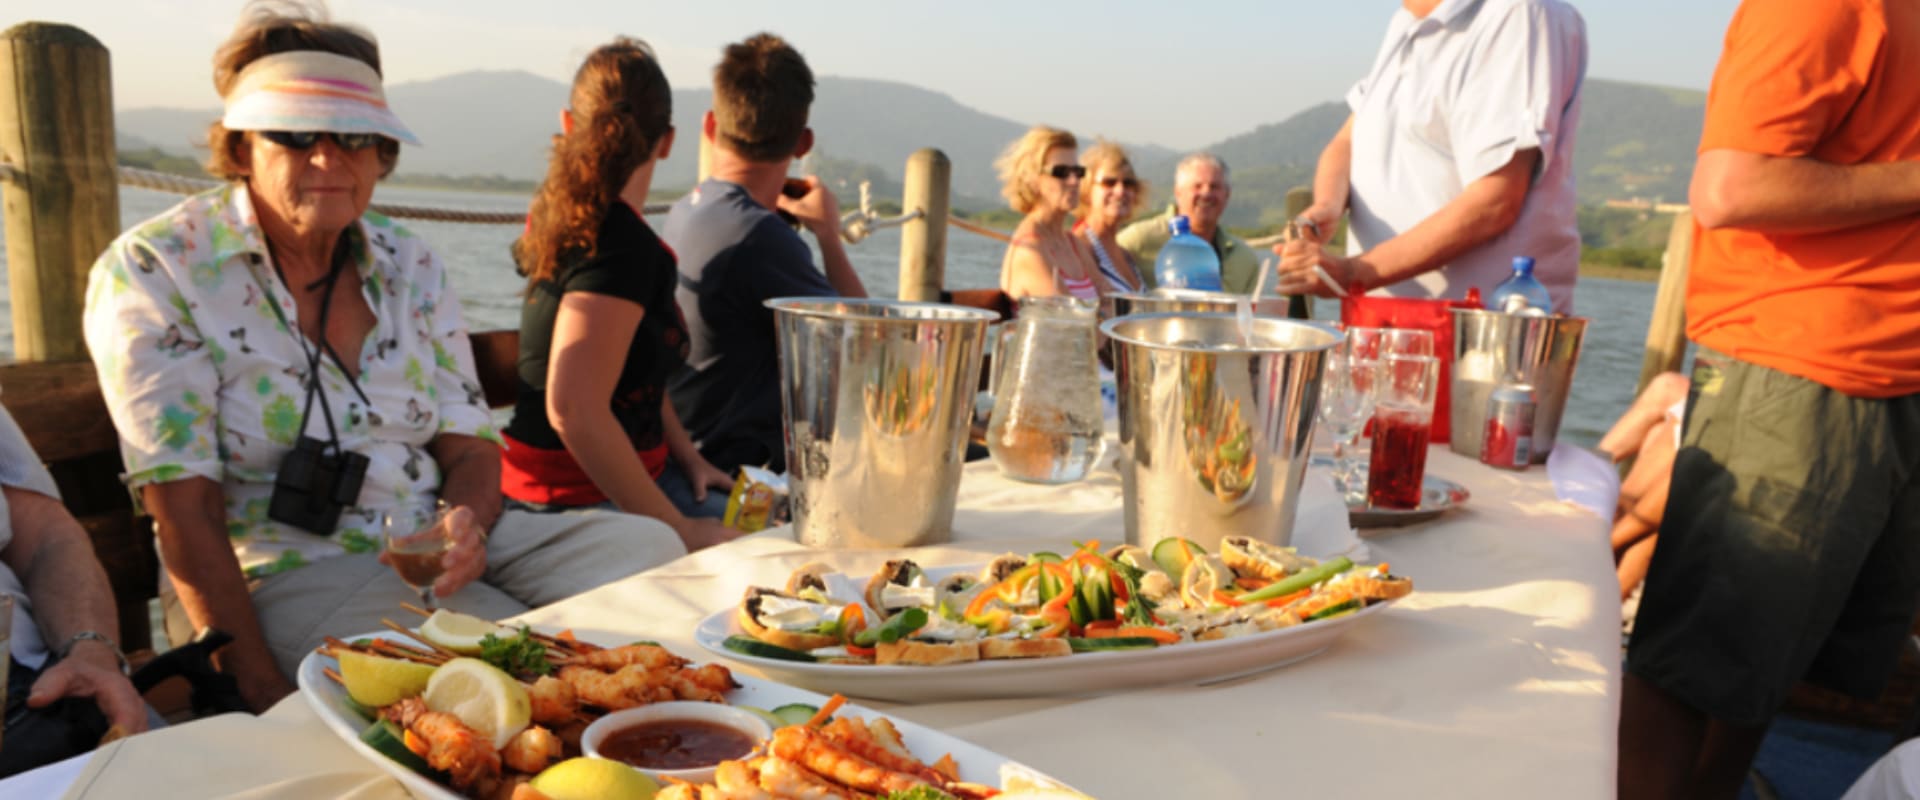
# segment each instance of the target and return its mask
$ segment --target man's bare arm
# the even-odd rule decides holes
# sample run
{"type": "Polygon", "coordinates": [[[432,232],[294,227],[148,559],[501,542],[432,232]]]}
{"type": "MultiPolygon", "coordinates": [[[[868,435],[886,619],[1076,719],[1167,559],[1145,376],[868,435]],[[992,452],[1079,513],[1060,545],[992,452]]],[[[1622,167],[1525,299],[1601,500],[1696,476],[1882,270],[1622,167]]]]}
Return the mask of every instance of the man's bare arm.
{"type": "Polygon", "coordinates": [[[1741,228],[1778,233],[1814,233],[1867,225],[1920,212],[1920,161],[1846,165],[1836,165],[1809,158],[1786,158],[1728,149],[1711,149],[1698,156],[1689,192],[1694,218],[1707,228],[1741,228]]]}
{"type": "Polygon", "coordinates": [[[1351,259],[1351,270],[1347,280],[1359,280],[1367,289],[1395,283],[1447,265],[1459,256],[1504,233],[1513,226],[1521,213],[1540,154],[1538,148],[1518,151],[1505,166],[1467,185],[1453,200],[1409,230],[1351,259]]]}

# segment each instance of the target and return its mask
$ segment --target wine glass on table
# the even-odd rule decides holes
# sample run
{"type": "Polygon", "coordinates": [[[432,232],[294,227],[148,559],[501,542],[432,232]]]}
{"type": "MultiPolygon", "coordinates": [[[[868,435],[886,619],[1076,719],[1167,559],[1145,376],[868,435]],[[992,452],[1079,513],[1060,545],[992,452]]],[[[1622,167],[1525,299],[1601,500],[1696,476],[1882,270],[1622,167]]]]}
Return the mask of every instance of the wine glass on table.
{"type": "Polygon", "coordinates": [[[1329,351],[1323,382],[1319,417],[1333,439],[1333,476],[1344,501],[1350,506],[1365,505],[1367,488],[1364,463],[1357,457],[1359,437],[1374,416],[1378,386],[1383,364],[1378,360],[1359,357],[1354,349],[1343,343],[1329,351]]]}
{"type": "Polygon", "coordinates": [[[432,514],[424,517],[410,510],[395,510],[383,515],[385,559],[396,571],[402,580],[420,594],[423,609],[431,611],[437,608],[432,584],[445,572],[444,558],[454,545],[451,527],[447,522],[447,509],[442,502],[432,514]]]}

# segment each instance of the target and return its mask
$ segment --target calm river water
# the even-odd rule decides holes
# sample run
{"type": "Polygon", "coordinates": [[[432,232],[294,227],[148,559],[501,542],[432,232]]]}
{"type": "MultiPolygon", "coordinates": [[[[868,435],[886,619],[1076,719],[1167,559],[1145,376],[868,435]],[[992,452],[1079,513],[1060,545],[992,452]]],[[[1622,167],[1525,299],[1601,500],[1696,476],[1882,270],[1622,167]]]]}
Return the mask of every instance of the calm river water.
{"type": "MultiPolygon", "coordinates": [[[[1577,291],[1577,309],[1591,318],[1563,426],[1562,439],[1591,447],[1630,402],[1641,360],[1644,338],[1654,299],[1654,283],[1583,278],[1577,291]]],[[[430,242],[449,265],[475,330],[517,326],[517,292],[521,285],[506,252],[520,228],[508,225],[476,225],[411,221],[410,225],[430,242]]],[[[955,229],[949,232],[947,285],[960,288],[995,286],[1003,247],[1002,243],[955,229]]],[[[849,248],[853,263],[874,296],[892,296],[896,290],[899,249],[898,229],[887,229],[849,248]]],[[[377,200],[414,205],[485,210],[524,210],[527,199],[519,196],[381,188],[377,200]]],[[[124,187],[120,196],[123,227],[155,215],[179,200],[177,196],[124,187]]],[[[5,269],[0,269],[0,359],[12,355],[11,308],[5,269]]],[[[1322,302],[1315,311],[1321,319],[1338,314],[1335,306],[1322,302]]],[[[4,265],[4,234],[0,232],[0,265],[4,265]]]]}

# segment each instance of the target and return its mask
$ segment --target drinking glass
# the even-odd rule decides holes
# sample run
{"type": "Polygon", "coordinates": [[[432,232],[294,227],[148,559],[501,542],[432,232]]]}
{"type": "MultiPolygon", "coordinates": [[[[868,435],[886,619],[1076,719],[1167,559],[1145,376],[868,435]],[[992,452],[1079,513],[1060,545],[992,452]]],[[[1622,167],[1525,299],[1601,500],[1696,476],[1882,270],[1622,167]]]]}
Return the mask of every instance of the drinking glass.
{"type": "Polygon", "coordinates": [[[1378,359],[1357,358],[1351,349],[1343,344],[1330,351],[1327,358],[1319,416],[1333,440],[1333,478],[1347,505],[1363,505],[1366,501],[1366,483],[1356,451],[1360,435],[1374,415],[1379,379],[1383,366],[1378,359]]]}
{"type": "Polygon", "coordinates": [[[383,534],[386,557],[404,582],[420,594],[423,608],[430,610],[437,608],[432,585],[445,572],[444,557],[452,548],[454,539],[446,519],[448,510],[443,501],[433,514],[423,520],[419,514],[411,511],[392,511],[382,517],[383,534]]]}
{"type": "Polygon", "coordinates": [[[1435,356],[1434,337],[1432,331],[1417,329],[1361,327],[1356,326],[1347,328],[1348,345],[1361,358],[1378,360],[1390,354],[1425,356],[1435,356]]]}
{"type": "Polygon", "coordinates": [[[1419,508],[1432,418],[1438,382],[1439,360],[1433,356],[1390,354],[1383,358],[1373,426],[1373,442],[1368,479],[1368,501],[1373,507],[1409,510],[1419,508]]]}

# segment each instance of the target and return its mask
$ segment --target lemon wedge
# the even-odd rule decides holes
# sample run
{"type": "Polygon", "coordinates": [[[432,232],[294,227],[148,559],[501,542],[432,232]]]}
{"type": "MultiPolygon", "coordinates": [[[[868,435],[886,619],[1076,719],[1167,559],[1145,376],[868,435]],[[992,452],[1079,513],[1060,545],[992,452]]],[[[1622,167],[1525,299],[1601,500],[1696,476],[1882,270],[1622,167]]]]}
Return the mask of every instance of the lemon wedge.
{"type": "Polygon", "coordinates": [[[495,749],[503,748],[512,737],[527,727],[530,721],[530,702],[525,687],[508,674],[476,658],[455,658],[437,668],[426,685],[423,700],[430,710],[450,714],[491,741],[495,749]]]}
{"type": "Polygon", "coordinates": [[[348,695],[357,703],[375,709],[381,708],[422,693],[437,668],[430,665],[376,656],[349,650],[343,650],[336,653],[342,679],[348,695]]]}
{"type": "Polygon", "coordinates": [[[463,655],[478,655],[481,651],[481,641],[486,635],[511,636],[512,632],[493,622],[469,615],[438,608],[420,625],[419,632],[421,637],[437,645],[463,655]]]}
{"type": "Polygon", "coordinates": [[[658,790],[658,784],[650,777],[621,762],[597,758],[577,757],[556,764],[543,771],[530,782],[531,787],[553,800],[650,800],[658,790]]]}

